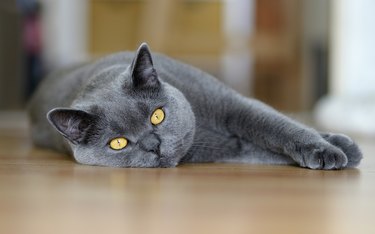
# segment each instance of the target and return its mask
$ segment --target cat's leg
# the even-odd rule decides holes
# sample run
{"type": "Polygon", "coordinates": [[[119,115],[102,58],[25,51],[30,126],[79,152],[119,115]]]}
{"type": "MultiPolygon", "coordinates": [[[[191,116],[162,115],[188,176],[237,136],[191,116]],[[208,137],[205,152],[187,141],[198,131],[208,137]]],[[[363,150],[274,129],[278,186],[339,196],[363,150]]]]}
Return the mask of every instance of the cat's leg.
{"type": "Polygon", "coordinates": [[[228,110],[225,122],[229,132],[239,137],[274,153],[287,155],[302,167],[314,169],[338,169],[350,166],[356,166],[362,156],[359,150],[351,150],[357,147],[351,140],[350,147],[345,147],[344,141],[342,137],[323,137],[316,131],[281,114],[270,107],[258,101],[244,98],[232,103],[228,110]]]}
{"type": "Polygon", "coordinates": [[[202,127],[197,129],[194,140],[194,142],[188,153],[180,163],[204,163],[208,162],[231,163],[266,164],[281,165],[287,165],[296,164],[296,162],[286,155],[278,154],[260,147],[247,141],[245,141],[237,137],[230,136],[217,131],[213,128],[206,128],[202,127]]]}

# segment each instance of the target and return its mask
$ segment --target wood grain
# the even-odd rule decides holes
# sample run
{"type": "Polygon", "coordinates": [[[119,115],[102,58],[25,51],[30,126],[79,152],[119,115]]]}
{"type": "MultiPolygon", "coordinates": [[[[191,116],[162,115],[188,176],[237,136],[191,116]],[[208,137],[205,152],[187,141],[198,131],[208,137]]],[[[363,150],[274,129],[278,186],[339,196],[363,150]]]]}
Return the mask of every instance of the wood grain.
{"type": "MultiPolygon", "coordinates": [[[[77,164],[67,156],[50,151],[33,148],[25,128],[3,124],[0,130],[0,233],[164,233],[330,233],[375,233],[375,147],[366,141],[360,141],[366,158],[358,169],[334,171],[317,171],[302,169],[295,167],[222,164],[209,164],[185,165],[170,169],[129,169],[86,166],[77,164]]],[[[23,122],[18,126],[26,126],[23,122]]]]}

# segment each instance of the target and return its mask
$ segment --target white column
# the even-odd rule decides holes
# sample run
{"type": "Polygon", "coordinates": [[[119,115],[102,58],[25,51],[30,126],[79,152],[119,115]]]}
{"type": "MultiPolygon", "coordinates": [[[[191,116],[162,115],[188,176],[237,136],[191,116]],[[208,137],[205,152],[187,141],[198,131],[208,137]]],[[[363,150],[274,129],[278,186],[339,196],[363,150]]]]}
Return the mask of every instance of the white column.
{"type": "Polygon", "coordinates": [[[330,46],[331,50],[330,65],[330,91],[329,95],[318,103],[316,110],[316,117],[318,124],[329,130],[368,136],[375,136],[375,29],[374,25],[375,21],[375,1],[371,0],[332,0],[332,6],[331,39],[330,46]]]}
{"type": "Polygon", "coordinates": [[[42,22],[44,51],[44,58],[47,66],[54,68],[76,63],[87,59],[88,55],[87,41],[88,31],[88,0],[39,0],[42,4],[42,22]]]}
{"type": "Polygon", "coordinates": [[[250,53],[249,45],[250,37],[253,31],[254,25],[255,4],[253,0],[228,0],[224,1],[223,14],[223,30],[226,43],[222,58],[222,73],[224,82],[246,96],[251,95],[251,76],[253,72],[253,58],[250,53]]]}

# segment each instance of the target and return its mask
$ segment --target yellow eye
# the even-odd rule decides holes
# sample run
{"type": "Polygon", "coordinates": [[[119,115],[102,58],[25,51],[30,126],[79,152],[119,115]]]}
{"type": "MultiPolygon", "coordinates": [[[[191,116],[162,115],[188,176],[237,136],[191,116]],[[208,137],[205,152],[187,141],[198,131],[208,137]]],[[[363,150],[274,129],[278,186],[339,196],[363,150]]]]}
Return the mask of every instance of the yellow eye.
{"type": "Polygon", "coordinates": [[[163,110],[161,109],[156,109],[151,116],[151,119],[150,120],[153,125],[157,125],[161,123],[164,119],[165,115],[163,110]]]}
{"type": "Polygon", "coordinates": [[[119,150],[125,148],[127,146],[127,142],[128,143],[126,138],[120,137],[119,138],[115,138],[111,140],[110,145],[111,148],[115,150],[119,150]]]}

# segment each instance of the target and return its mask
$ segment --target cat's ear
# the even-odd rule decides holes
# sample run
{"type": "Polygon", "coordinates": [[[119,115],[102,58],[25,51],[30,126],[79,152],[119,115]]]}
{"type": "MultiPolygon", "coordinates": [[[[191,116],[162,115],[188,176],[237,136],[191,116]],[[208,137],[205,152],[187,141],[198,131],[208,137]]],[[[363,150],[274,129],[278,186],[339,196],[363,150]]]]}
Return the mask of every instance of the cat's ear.
{"type": "Polygon", "coordinates": [[[160,82],[157,75],[156,71],[153,66],[153,62],[152,60],[151,53],[147,44],[146,43],[142,43],[140,47],[138,49],[136,53],[136,55],[132,63],[130,68],[131,70],[131,75],[133,84],[135,88],[156,88],[160,86],[160,82]]]}
{"type": "Polygon", "coordinates": [[[95,124],[96,117],[84,111],[72,109],[64,108],[56,108],[48,112],[47,118],[52,125],[67,139],[74,144],[79,144],[83,142],[86,136],[88,129],[95,124]]]}

